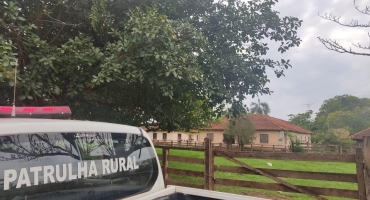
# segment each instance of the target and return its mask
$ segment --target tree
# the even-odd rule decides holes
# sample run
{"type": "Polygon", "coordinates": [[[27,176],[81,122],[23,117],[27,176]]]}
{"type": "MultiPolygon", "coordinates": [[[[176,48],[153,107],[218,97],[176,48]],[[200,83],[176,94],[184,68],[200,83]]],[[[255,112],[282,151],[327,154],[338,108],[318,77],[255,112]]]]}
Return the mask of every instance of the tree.
{"type": "Polygon", "coordinates": [[[268,103],[264,102],[261,102],[259,98],[257,103],[253,102],[251,104],[251,108],[250,112],[253,113],[255,113],[267,115],[270,113],[270,109],[268,103]]]}
{"type": "Polygon", "coordinates": [[[311,130],[313,127],[313,122],[312,115],[313,111],[312,110],[308,110],[304,113],[300,113],[296,115],[292,114],[288,115],[290,117],[289,120],[292,123],[303,128],[308,129],[306,130],[311,130]]]}
{"type": "Polygon", "coordinates": [[[234,138],[238,142],[239,146],[243,146],[245,144],[249,144],[253,142],[255,138],[255,128],[253,123],[248,114],[242,114],[234,118],[233,118],[229,121],[227,129],[225,130],[225,134],[226,138],[234,138]]]}
{"type": "Polygon", "coordinates": [[[349,138],[349,132],[347,129],[343,128],[339,129],[330,129],[327,131],[318,131],[313,134],[312,137],[313,142],[317,143],[328,144],[345,146],[349,146],[353,144],[355,142],[349,138]]]}
{"type": "Polygon", "coordinates": [[[143,0],[127,1],[86,0],[69,2],[50,0],[24,1],[20,0],[1,1],[0,17],[0,105],[12,105],[14,68],[18,70],[18,77],[16,91],[17,106],[24,105],[40,106],[47,105],[71,105],[73,119],[80,119],[149,126],[152,121],[160,122],[157,128],[169,131],[184,129],[197,128],[206,124],[223,101],[234,106],[233,116],[244,112],[242,103],[246,95],[268,94],[266,68],[272,68],[278,77],[284,75],[284,70],[291,67],[289,60],[272,60],[264,57],[269,49],[266,40],[272,40],[280,42],[279,52],[283,53],[293,47],[299,46],[301,40],[297,35],[297,30],[301,25],[301,20],[293,17],[281,17],[272,8],[276,2],[271,0],[264,0],[244,2],[240,0],[202,1],[143,0]]]}
{"type": "Polygon", "coordinates": [[[287,136],[290,140],[291,147],[291,151],[294,152],[298,153],[301,152],[305,152],[305,149],[301,146],[301,142],[302,142],[297,135],[294,134],[290,132],[289,132],[286,134],[287,136]]]}
{"type": "Polygon", "coordinates": [[[364,130],[370,126],[370,98],[359,98],[354,96],[348,95],[341,95],[324,101],[317,114],[314,123],[315,129],[326,132],[331,129],[345,128],[352,134],[364,130]]]}
{"type": "MultiPolygon", "coordinates": [[[[319,41],[322,42],[323,45],[330,50],[335,51],[341,53],[347,53],[355,55],[370,56],[370,46],[364,45],[359,43],[357,44],[352,44],[353,46],[357,48],[357,50],[353,50],[352,48],[347,48],[343,46],[335,40],[329,39],[324,39],[320,37],[318,37],[319,41]],[[362,52],[358,50],[365,50],[365,52],[362,52]]],[[[332,14],[325,14],[324,16],[320,15],[323,19],[329,20],[342,26],[354,28],[369,28],[370,26],[370,20],[367,24],[363,23],[359,23],[358,20],[353,20],[349,23],[344,23],[340,21],[340,16],[332,14]]],[[[355,9],[359,12],[365,15],[370,15],[370,9],[368,6],[364,9],[360,9],[358,5],[356,5],[356,0],[353,1],[355,9]]]]}

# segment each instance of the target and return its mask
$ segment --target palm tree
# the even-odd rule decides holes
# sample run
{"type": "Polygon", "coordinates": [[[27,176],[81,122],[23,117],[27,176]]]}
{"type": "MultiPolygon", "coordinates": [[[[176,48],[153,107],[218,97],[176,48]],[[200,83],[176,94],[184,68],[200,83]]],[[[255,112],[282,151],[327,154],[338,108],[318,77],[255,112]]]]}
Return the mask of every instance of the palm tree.
{"type": "Polygon", "coordinates": [[[270,113],[270,109],[268,103],[264,102],[261,102],[259,98],[258,100],[258,103],[252,102],[251,105],[251,113],[255,113],[262,114],[266,115],[270,113]]]}

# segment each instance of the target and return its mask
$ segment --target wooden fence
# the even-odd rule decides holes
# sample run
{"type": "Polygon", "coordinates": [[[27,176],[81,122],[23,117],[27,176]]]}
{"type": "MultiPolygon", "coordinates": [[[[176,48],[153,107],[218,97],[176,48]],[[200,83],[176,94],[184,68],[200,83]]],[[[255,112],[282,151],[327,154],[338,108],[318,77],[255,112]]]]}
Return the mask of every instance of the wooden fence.
{"type": "Polygon", "coordinates": [[[279,191],[304,193],[318,199],[326,199],[322,196],[330,196],[352,198],[363,200],[370,199],[370,136],[366,139],[364,138],[365,143],[364,152],[362,148],[357,148],[355,154],[350,155],[304,154],[304,156],[300,153],[283,153],[243,151],[226,151],[222,150],[222,146],[216,146],[207,139],[205,139],[205,144],[201,145],[174,145],[163,144],[157,143],[156,146],[162,148],[162,154],[158,155],[162,162],[162,168],[166,185],[177,185],[210,190],[214,190],[214,185],[236,186],[249,188],[279,191]],[[255,158],[264,159],[287,160],[327,162],[335,162],[356,163],[356,174],[329,173],[323,172],[312,172],[285,170],[258,168],[254,168],[233,158],[255,158]],[[341,189],[306,186],[297,186],[280,179],[280,177],[318,180],[335,181],[357,183],[358,190],[341,189]],[[278,183],[267,183],[219,178],[215,178],[215,171],[234,173],[251,174],[266,176],[276,181],[278,183]],[[168,161],[181,162],[204,165],[204,171],[198,171],[168,168],[168,161]],[[204,159],[169,155],[169,149],[176,149],[200,151],[204,151],[204,159]],[[168,174],[172,174],[204,178],[203,185],[174,181],[169,178],[168,174]],[[239,165],[238,167],[232,166],[219,166],[214,164],[214,156],[223,157],[239,165]]]}
{"type": "MultiPolygon", "coordinates": [[[[262,152],[284,152],[288,153],[292,151],[291,146],[287,145],[267,145],[255,144],[245,145],[242,147],[234,144],[232,145],[227,145],[224,143],[212,143],[213,149],[219,149],[231,151],[239,151],[262,152]]],[[[332,145],[322,144],[300,143],[305,153],[329,154],[356,154],[356,148],[362,148],[364,144],[358,144],[350,146],[332,145]]],[[[175,141],[171,140],[156,140],[152,142],[157,146],[181,147],[196,148],[204,148],[204,142],[175,141]]]]}

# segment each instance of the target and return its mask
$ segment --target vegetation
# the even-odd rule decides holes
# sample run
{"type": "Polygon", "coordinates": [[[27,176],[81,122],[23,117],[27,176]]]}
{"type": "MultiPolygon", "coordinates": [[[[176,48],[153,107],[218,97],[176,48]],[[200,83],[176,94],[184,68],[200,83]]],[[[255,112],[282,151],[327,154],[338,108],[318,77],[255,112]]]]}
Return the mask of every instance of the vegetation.
{"type": "Polygon", "coordinates": [[[230,143],[234,143],[231,140],[237,139],[236,140],[239,145],[240,146],[244,146],[244,144],[249,144],[253,142],[255,138],[255,128],[253,123],[248,114],[242,114],[234,118],[232,118],[229,122],[226,130],[225,131],[225,138],[226,142],[230,143]]]}
{"type": "Polygon", "coordinates": [[[289,121],[303,128],[313,131],[312,141],[316,143],[332,144],[348,146],[354,143],[348,136],[366,129],[370,127],[370,98],[360,98],[349,95],[341,95],[324,101],[317,114],[314,120],[312,117],[312,111],[310,110],[306,112],[295,115],[289,115],[290,117],[289,121]]]}
{"type": "Polygon", "coordinates": [[[253,102],[251,103],[251,107],[250,112],[252,113],[268,115],[270,112],[270,108],[268,104],[269,103],[263,102],[261,102],[259,98],[257,103],[253,102]]]}
{"type": "Polygon", "coordinates": [[[349,138],[349,132],[348,130],[343,128],[344,129],[329,129],[328,131],[324,132],[316,131],[314,135],[312,137],[313,142],[319,142],[325,144],[330,144],[339,145],[343,147],[348,147],[354,144],[355,142],[349,138]]]}
{"type": "Polygon", "coordinates": [[[301,141],[298,137],[298,136],[289,132],[288,131],[287,136],[290,139],[291,149],[292,147],[291,151],[294,152],[305,152],[305,150],[301,145],[301,141]]]}
{"type": "Polygon", "coordinates": [[[320,108],[315,119],[314,125],[316,130],[325,130],[342,128],[346,128],[352,134],[363,130],[370,127],[370,98],[359,98],[354,96],[348,95],[342,95],[340,96],[335,96],[335,97],[325,101],[320,108]]]}
{"type": "Polygon", "coordinates": [[[311,110],[309,110],[304,113],[300,113],[295,115],[293,114],[287,115],[290,117],[289,120],[292,123],[300,127],[304,128],[308,130],[312,130],[314,122],[313,121],[312,117],[313,111],[311,110]]]}
{"type": "Polygon", "coordinates": [[[265,57],[269,48],[268,41],[273,40],[280,44],[278,51],[282,53],[299,45],[301,41],[296,32],[302,21],[294,17],[281,17],[273,8],[277,1],[261,0],[244,2],[240,0],[203,1],[143,0],[116,1],[96,0],[72,1],[42,0],[27,1],[19,0],[6,0],[0,2],[0,105],[9,105],[13,102],[14,68],[18,71],[16,102],[18,106],[25,105],[70,105],[73,111],[72,118],[77,119],[104,121],[134,125],[148,125],[153,122],[160,122],[157,127],[168,131],[201,127],[214,113],[213,109],[219,110],[219,105],[223,102],[231,104],[236,115],[244,111],[243,101],[246,95],[268,94],[270,90],[264,86],[269,81],[265,71],[271,67],[279,78],[291,66],[288,60],[273,60],[265,57]]]}
{"type": "MultiPolygon", "coordinates": [[[[359,42],[357,44],[353,43],[352,44],[355,48],[349,47],[351,48],[347,48],[343,46],[335,40],[329,39],[324,39],[320,37],[318,37],[318,38],[323,45],[330,50],[335,51],[341,53],[346,53],[356,55],[366,56],[370,56],[370,46],[366,45],[364,45],[359,42]]],[[[353,20],[349,23],[344,23],[340,21],[340,16],[332,14],[330,14],[324,13],[326,14],[320,17],[346,27],[357,28],[369,28],[370,26],[370,22],[366,23],[359,23],[358,20],[352,19],[353,20]]],[[[359,12],[365,15],[370,15],[370,7],[368,6],[367,5],[364,9],[358,8],[360,7],[356,4],[356,0],[353,1],[355,9],[359,12]]]]}

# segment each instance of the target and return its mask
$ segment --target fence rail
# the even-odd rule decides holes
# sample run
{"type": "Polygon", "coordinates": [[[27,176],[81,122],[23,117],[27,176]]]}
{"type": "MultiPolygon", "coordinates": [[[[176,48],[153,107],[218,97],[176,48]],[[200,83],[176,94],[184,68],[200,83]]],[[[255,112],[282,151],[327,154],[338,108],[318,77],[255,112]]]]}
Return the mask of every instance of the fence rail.
{"type": "Polygon", "coordinates": [[[269,190],[291,192],[302,192],[318,199],[326,199],[321,196],[333,196],[338,197],[353,198],[362,200],[366,199],[366,188],[365,183],[368,177],[364,173],[366,166],[364,160],[363,149],[357,148],[354,154],[346,155],[334,154],[306,154],[294,153],[262,152],[249,151],[245,149],[237,151],[237,149],[225,151],[225,145],[211,144],[207,138],[206,143],[202,144],[187,143],[161,142],[155,143],[157,147],[161,147],[163,153],[158,155],[162,163],[166,185],[170,184],[196,188],[200,188],[214,190],[214,185],[234,186],[269,190]],[[243,163],[237,166],[214,165],[214,159],[215,155],[223,157],[223,153],[232,160],[235,158],[254,158],[265,159],[290,160],[312,161],[319,162],[335,162],[356,163],[356,168],[357,174],[330,173],[328,172],[314,172],[274,169],[258,168],[254,168],[243,163]],[[358,185],[358,190],[354,190],[331,188],[327,188],[307,186],[295,186],[280,179],[280,177],[287,178],[333,181],[355,183],[358,185]],[[221,178],[214,178],[216,171],[221,172],[245,174],[264,175],[278,181],[277,183],[258,182],[242,180],[236,180],[221,178]],[[204,159],[169,155],[169,149],[191,150],[204,151],[204,159]],[[180,162],[194,164],[199,164],[204,166],[204,171],[199,171],[168,168],[168,161],[180,162]],[[167,174],[173,174],[200,178],[204,178],[203,185],[191,183],[187,183],[171,180],[167,174]]]}
{"type": "MultiPolygon", "coordinates": [[[[271,145],[253,144],[245,145],[241,147],[237,145],[233,144],[232,145],[228,145],[224,143],[212,143],[212,148],[228,151],[237,151],[260,152],[277,152],[292,153],[292,147],[288,145],[271,145]]],[[[305,153],[320,154],[355,154],[356,148],[363,148],[363,144],[358,144],[350,146],[332,145],[325,144],[321,144],[301,143],[301,145],[305,153]]],[[[180,149],[188,148],[195,150],[200,150],[204,149],[204,142],[181,141],[169,140],[153,140],[154,145],[158,147],[181,147],[180,149]]]]}

